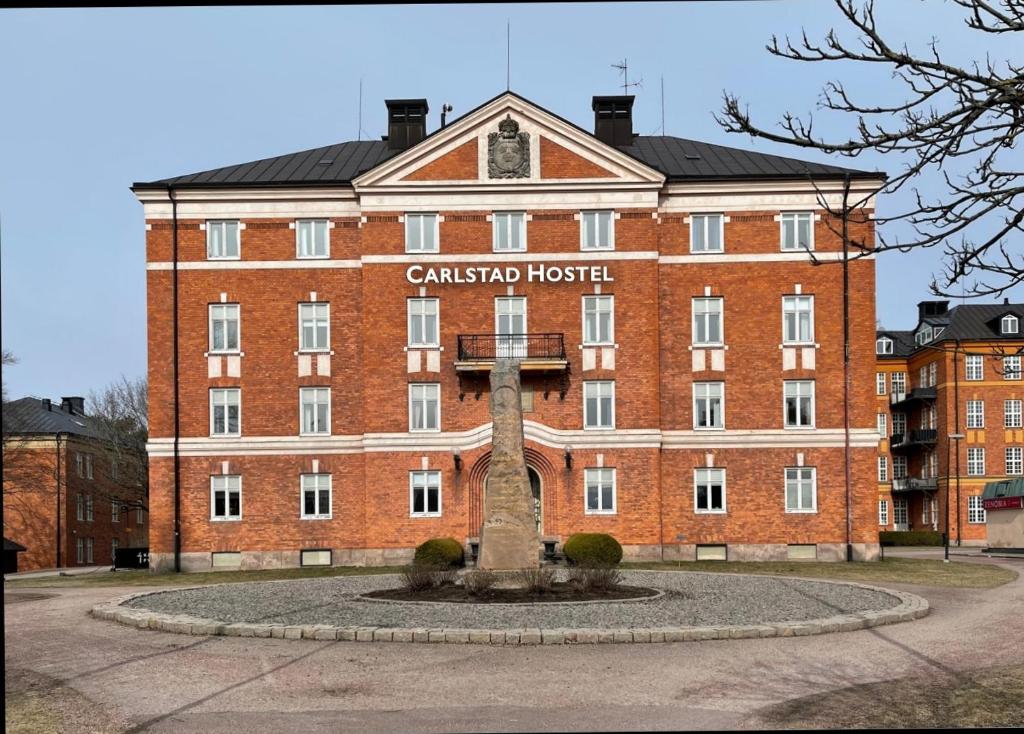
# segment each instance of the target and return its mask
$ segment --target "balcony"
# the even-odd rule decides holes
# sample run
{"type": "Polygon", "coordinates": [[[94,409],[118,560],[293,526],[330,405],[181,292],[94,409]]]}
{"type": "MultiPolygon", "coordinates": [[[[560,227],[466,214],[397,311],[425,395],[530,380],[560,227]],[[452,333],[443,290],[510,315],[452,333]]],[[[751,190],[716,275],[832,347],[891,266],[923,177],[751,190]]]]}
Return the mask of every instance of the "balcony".
{"type": "Polygon", "coordinates": [[[890,441],[891,450],[895,451],[900,450],[910,449],[921,446],[934,446],[937,439],[937,429],[916,429],[910,431],[909,434],[893,434],[890,441]]]}
{"type": "Polygon", "coordinates": [[[918,401],[934,401],[937,397],[937,391],[935,386],[929,387],[920,387],[912,389],[910,393],[902,392],[894,392],[890,393],[890,405],[894,408],[901,405],[908,405],[913,402],[918,401]]]}
{"type": "Polygon", "coordinates": [[[564,343],[564,333],[535,333],[533,334],[475,334],[458,336],[458,353],[455,367],[458,372],[489,372],[498,358],[509,358],[519,360],[521,371],[537,371],[560,372],[566,371],[568,367],[564,343]]]}
{"type": "Polygon", "coordinates": [[[892,493],[898,493],[918,490],[921,491],[937,491],[937,478],[901,478],[892,480],[892,493]]]}

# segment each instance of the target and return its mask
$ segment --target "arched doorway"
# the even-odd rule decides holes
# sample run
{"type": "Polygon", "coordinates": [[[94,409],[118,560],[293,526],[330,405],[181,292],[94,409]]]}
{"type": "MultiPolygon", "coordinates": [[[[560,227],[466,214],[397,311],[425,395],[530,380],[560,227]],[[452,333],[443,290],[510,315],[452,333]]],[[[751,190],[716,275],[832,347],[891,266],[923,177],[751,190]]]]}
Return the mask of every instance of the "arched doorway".
{"type": "Polygon", "coordinates": [[[531,490],[534,502],[534,512],[537,531],[539,535],[543,535],[542,526],[543,512],[542,489],[542,483],[539,473],[531,466],[527,466],[531,490]]]}

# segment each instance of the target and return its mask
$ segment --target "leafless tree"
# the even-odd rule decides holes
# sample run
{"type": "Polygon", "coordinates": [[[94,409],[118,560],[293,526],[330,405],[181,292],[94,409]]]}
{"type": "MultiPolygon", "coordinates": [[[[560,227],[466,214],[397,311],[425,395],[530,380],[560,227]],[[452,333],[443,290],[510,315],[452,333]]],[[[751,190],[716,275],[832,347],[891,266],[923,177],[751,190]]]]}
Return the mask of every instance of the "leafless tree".
{"type": "MultiPolygon", "coordinates": [[[[898,155],[905,163],[901,172],[889,178],[879,192],[891,193],[907,187],[913,191],[912,204],[893,215],[875,218],[879,228],[877,245],[866,244],[876,252],[942,246],[946,256],[943,275],[932,280],[931,290],[938,295],[955,296],[954,285],[973,297],[997,295],[1024,281],[1024,167],[1017,143],[1024,128],[1024,66],[1009,59],[998,63],[989,58],[963,66],[948,62],[933,38],[927,53],[914,54],[900,41],[900,29],[878,30],[873,1],[835,0],[836,7],[860,38],[851,44],[832,28],[818,44],[803,33],[799,43],[773,36],[766,48],[774,56],[804,62],[854,62],[862,68],[888,69],[905,86],[905,101],[893,104],[876,104],[855,98],[839,80],[826,83],[817,107],[845,116],[855,129],[835,137],[817,134],[811,114],[801,118],[787,111],[775,131],[755,124],[737,95],[726,93],[717,121],[729,132],[745,133],[771,141],[853,157],[869,151],[898,155]],[[925,198],[913,183],[933,171],[940,174],[946,190],[936,201],[925,198]],[[913,233],[902,238],[887,233],[887,224],[906,223],[913,233]]],[[[966,11],[965,25],[981,34],[1012,36],[1024,30],[1024,0],[951,0],[966,11]]],[[[1024,49],[1024,36],[1016,49],[1024,49]]]]}
{"type": "Polygon", "coordinates": [[[147,382],[145,378],[130,379],[123,376],[118,380],[108,385],[98,392],[89,392],[87,412],[93,425],[101,433],[104,461],[97,462],[101,472],[105,472],[108,483],[116,489],[126,508],[147,508],[148,464],[145,446],[148,437],[147,382]]]}

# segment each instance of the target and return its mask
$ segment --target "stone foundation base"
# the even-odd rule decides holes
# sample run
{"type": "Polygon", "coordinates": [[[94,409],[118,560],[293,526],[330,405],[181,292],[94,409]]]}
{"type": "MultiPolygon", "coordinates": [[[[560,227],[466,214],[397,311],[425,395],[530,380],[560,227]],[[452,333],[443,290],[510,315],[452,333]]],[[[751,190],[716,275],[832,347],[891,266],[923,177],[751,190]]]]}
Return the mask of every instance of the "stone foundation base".
{"type": "MultiPolygon", "coordinates": [[[[846,560],[846,546],[842,543],[791,546],[784,544],[725,544],[726,560],[750,562],[814,560],[818,561],[839,562],[846,560]],[[793,548],[800,548],[798,554],[793,548]]],[[[240,551],[237,565],[213,565],[213,554],[209,552],[182,552],[180,561],[182,572],[197,572],[231,570],[256,570],[300,567],[300,551],[240,551]]],[[[415,550],[411,548],[380,548],[362,549],[332,549],[332,566],[399,566],[411,563],[415,550]]],[[[697,561],[697,545],[689,544],[661,545],[623,545],[623,560],[628,562],[697,561]]],[[[155,573],[173,572],[174,567],[173,553],[150,553],[150,570],[155,573]]],[[[879,544],[855,543],[853,547],[853,560],[858,561],[876,561],[880,556],[879,544]]]]}

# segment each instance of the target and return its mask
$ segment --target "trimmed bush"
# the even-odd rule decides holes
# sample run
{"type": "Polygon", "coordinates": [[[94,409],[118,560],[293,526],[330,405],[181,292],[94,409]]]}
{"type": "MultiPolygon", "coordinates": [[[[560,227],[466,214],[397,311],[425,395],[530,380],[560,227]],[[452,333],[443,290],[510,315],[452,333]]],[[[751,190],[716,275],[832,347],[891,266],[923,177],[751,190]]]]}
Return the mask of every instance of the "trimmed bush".
{"type": "Polygon", "coordinates": [[[414,556],[414,564],[418,565],[442,567],[459,567],[464,565],[464,551],[462,545],[453,538],[436,538],[427,541],[417,547],[414,556]]]}
{"type": "Polygon", "coordinates": [[[530,592],[537,594],[547,593],[551,591],[555,582],[555,570],[549,567],[543,566],[535,569],[523,569],[515,572],[516,581],[525,589],[530,592]]]}
{"type": "Polygon", "coordinates": [[[883,531],[879,533],[880,544],[884,546],[943,546],[943,533],[936,531],[916,530],[918,531],[883,531]]]}
{"type": "Polygon", "coordinates": [[[614,565],[620,562],[623,554],[621,546],[617,540],[609,534],[601,533],[578,533],[571,536],[564,544],[563,551],[569,561],[574,564],[584,566],[614,565]]]}

